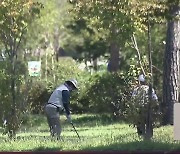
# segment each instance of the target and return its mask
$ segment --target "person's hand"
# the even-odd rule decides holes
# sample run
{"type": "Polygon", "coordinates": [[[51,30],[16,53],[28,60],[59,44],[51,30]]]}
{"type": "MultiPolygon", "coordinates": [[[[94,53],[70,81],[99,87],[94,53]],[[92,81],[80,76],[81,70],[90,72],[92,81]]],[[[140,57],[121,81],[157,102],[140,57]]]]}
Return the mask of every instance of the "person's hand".
{"type": "Polygon", "coordinates": [[[71,123],[72,121],[70,113],[69,115],[65,116],[67,117],[67,121],[71,123]]]}

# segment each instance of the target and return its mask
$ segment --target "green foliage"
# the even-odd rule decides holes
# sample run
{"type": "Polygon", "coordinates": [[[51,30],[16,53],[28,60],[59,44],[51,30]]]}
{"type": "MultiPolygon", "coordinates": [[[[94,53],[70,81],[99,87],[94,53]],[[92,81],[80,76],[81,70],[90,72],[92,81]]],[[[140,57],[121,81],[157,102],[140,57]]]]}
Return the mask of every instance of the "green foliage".
{"type": "Polygon", "coordinates": [[[21,42],[24,38],[24,35],[27,29],[27,26],[32,22],[34,18],[38,16],[41,7],[42,7],[41,3],[35,2],[32,1],[34,0],[26,0],[22,1],[16,0],[2,0],[0,3],[0,41],[2,44],[4,50],[5,48],[6,61],[7,63],[5,69],[7,69],[5,74],[10,78],[8,79],[2,79],[8,82],[7,87],[8,85],[9,89],[5,88],[0,90],[5,90],[5,94],[1,96],[2,102],[3,103],[9,104],[8,105],[4,110],[4,111],[8,110],[8,112],[4,113],[2,113],[4,118],[7,120],[7,127],[6,127],[11,138],[12,137],[13,137],[19,126],[20,122],[21,121],[17,118],[19,117],[19,113],[21,113],[20,107],[18,106],[23,97],[20,97],[21,92],[20,90],[20,86],[22,83],[22,76],[24,76],[20,73],[24,73],[25,67],[22,67],[21,62],[18,63],[17,57],[18,57],[20,49],[21,42]]]}
{"type": "MultiPolygon", "coordinates": [[[[135,100],[137,101],[131,99],[132,92],[134,88],[138,83],[138,77],[142,72],[141,67],[140,67],[136,57],[130,60],[131,65],[129,67],[125,72],[119,73],[114,73],[112,74],[107,72],[95,73],[92,75],[83,80],[84,85],[85,86],[80,88],[78,101],[79,103],[79,108],[75,109],[81,112],[104,113],[108,113],[112,114],[116,116],[121,116],[121,118],[126,118],[132,124],[136,123],[137,119],[141,119],[146,118],[144,114],[139,115],[137,111],[142,110],[143,105],[139,103],[138,99],[135,100]],[[141,116],[141,118],[139,117],[137,116],[141,116]]],[[[149,71],[149,67],[146,56],[142,56],[142,64],[146,74],[146,77],[147,85],[150,81],[150,77],[152,76],[148,73],[149,71]]],[[[159,112],[160,106],[160,102],[154,102],[153,111],[153,120],[156,122],[160,120],[160,116],[159,112]]],[[[145,113],[147,108],[145,107],[142,112],[145,113]]]]}
{"type": "Polygon", "coordinates": [[[44,110],[44,106],[45,104],[48,100],[50,96],[50,92],[49,94],[47,86],[44,82],[38,81],[31,81],[31,86],[28,91],[27,103],[27,107],[26,111],[30,111],[27,113],[31,112],[29,113],[37,114],[42,113],[44,110]]]}
{"type": "MultiPolygon", "coordinates": [[[[104,28],[109,30],[110,32],[112,27],[113,26],[117,28],[120,27],[119,31],[118,33],[122,35],[118,36],[116,36],[121,38],[123,34],[128,33],[128,35],[131,30],[131,28],[129,27],[134,26],[130,23],[132,22],[128,15],[129,15],[130,6],[128,1],[106,1],[102,0],[104,1],[97,0],[99,1],[91,0],[86,1],[80,0],[78,1],[73,1],[74,6],[74,10],[72,10],[79,14],[77,14],[78,17],[84,19],[88,20],[90,25],[96,27],[98,31],[101,31],[101,28],[104,28]]],[[[125,37],[129,35],[124,36],[125,37]]]]}
{"type": "MultiPolygon", "coordinates": [[[[74,37],[70,38],[70,43],[71,41],[74,47],[73,49],[70,49],[69,42],[68,40],[65,45],[64,44],[65,49],[69,50],[73,52],[72,50],[75,50],[77,54],[71,55],[75,58],[79,60],[90,61],[100,57],[101,56],[103,56],[106,52],[107,54],[108,44],[106,38],[107,34],[107,30],[101,29],[102,30],[97,30],[96,27],[95,27],[91,25],[89,20],[82,18],[75,18],[75,19],[71,21],[67,27],[68,28],[72,31],[71,36],[75,36],[81,39],[78,42],[71,39],[74,37]]],[[[73,14],[72,11],[71,14],[73,14]]]]}
{"type": "MultiPolygon", "coordinates": [[[[1,62],[0,65],[1,69],[0,70],[0,84],[1,86],[0,91],[0,95],[1,111],[1,117],[5,118],[5,115],[4,114],[9,112],[10,109],[9,109],[11,98],[9,91],[10,91],[10,76],[7,72],[6,67],[7,69],[7,64],[4,60],[4,62],[1,62]]],[[[3,122],[2,123],[2,118],[1,121],[1,126],[3,122]]]]}
{"type": "Polygon", "coordinates": [[[16,79],[16,94],[15,92],[17,102],[16,105],[16,116],[12,116],[11,114],[13,109],[12,106],[12,96],[10,92],[11,90],[11,72],[9,72],[9,67],[11,67],[11,66],[8,61],[2,61],[4,62],[0,62],[0,86],[1,84],[0,93],[0,103],[1,107],[0,111],[0,115],[2,118],[0,121],[0,123],[1,127],[3,123],[6,119],[7,123],[5,129],[5,133],[11,133],[8,131],[17,131],[20,126],[21,122],[21,119],[23,111],[22,107],[22,103],[24,100],[22,96],[21,98],[21,85],[23,85],[24,74],[26,74],[25,64],[20,61],[17,61],[16,63],[17,69],[16,67],[18,74],[17,73],[15,77],[16,79]]]}
{"type": "MultiPolygon", "coordinates": [[[[126,98],[124,104],[125,102],[125,109],[126,107],[124,114],[126,120],[133,125],[138,125],[136,124],[140,121],[145,121],[147,114],[149,101],[144,95],[144,90],[140,90],[139,88],[138,92],[141,91],[140,94],[135,97],[132,97],[132,93],[133,91],[138,85],[139,84],[137,79],[138,79],[139,74],[142,74],[142,71],[140,66],[136,59],[137,57],[131,59],[131,64],[128,71],[125,74],[126,83],[129,88],[129,93],[126,98]]],[[[152,101],[151,106],[151,113],[154,127],[160,124],[161,118],[160,101],[152,101]]],[[[148,74],[149,70],[147,60],[148,59],[144,56],[142,59],[142,64],[146,74],[146,82],[148,86],[150,82],[151,75],[149,72],[148,74]]]]}
{"type": "MultiPolygon", "coordinates": [[[[144,95],[144,91],[142,89],[137,90],[139,91],[142,90],[141,91],[138,95],[130,99],[126,103],[126,109],[125,114],[124,112],[127,122],[131,123],[133,125],[137,125],[140,121],[145,123],[145,119],[147,118],[148,109],[149,101],[144,95]]],[[[152,101],[151,104],[151,110],[152,122],[154,127],[159,126],[161,119],[160,105],[158,101],[152,101]]]]}
{"type": "MultiPolygon", "coordinates": [[[[152,82],[154,89],[158,90],[157,91],[157,94],[159,98],[159,101],[162,102],[162,84],[163,78],[162,80],[163,74],[163,56],[165,49],[166,28],[167,27],[163,24],[159,25],[157,24],[151,27],[152,55],[152,63],[153,73],[152,71],[153,84],[152,82]]],[[[136,81],[138,74],[142,73],[142,71],[139,65],[139,59],[138,61],[137,51],[131,46],[133,46],[132,42],[128,43],[127,43],[125,48],[124,49],[125,52],[122,53],[122,57],[121,70],[123,70],[125,72],[129,69],[129,65],[131,67],[129,73],[131,72],[131,75],[133,72],[135,79],[134,77],[133,81],[136,81]]],[[[148,81],[150,76],[150,74],[148,74],[149,70],[148,57],[147,33],[136,32],[137,45],[139,49],[140,54],[143,67],[145,69],[145,73],[148,75],[148,81]]]]}
{"type": "MultiPolygon", "coordinates": [[[[78,63],[71,58],[60,58],[58,62],[56,62],[52,65],[53,64],[49,61],[53,59],[48,60],[47,68],[45,67],[42,68],[42,73],[41,80],[33,78],[28,79],[30,80],[28,84],[30,85],[28,89],[27,107],[27,111],[31,112],[32,113],[42,113],[44,110],[44,106],[47,102],[49,98],[51,93],[53,92],[55,88],[61,84],[63,84],[66,80],[74,78],[78,81],[79,85],[77,86],[81,87],[82,84],[80,80],[86,73],[78,68],[78,63]],[[47,75],[46,77],[46,73],[47,71],[47,75]]],[[[72,105],[75,110],[78,105],[76,101],[78,97],[77,93],[74,93],[72,97],[71,102],[72,105]]],[[[46,59],[42,59],[42,65],[45,66],[44,61],[46,59]]],[[[52,57],[47,57],[50,58],[52,57]]]]}
{"type": "MultiPolygon", "coordinates": [[[[146,36],[148,20],[153,28],[160,23],[165,23],[165,18],[164,14],[166,10],[166,6],[164,1],[148,0],[129,0],[121,1],[119,0],[115,1],[93,0],[84,1],[82,0],[73,0],[69,2],[73,4],[72,14],[73,13],[77,22],[74,24],[74,28],[78,33],[86,29],[87,33],[93,32],[93,35],[102,37],[106,45],[106,50],[100,54],[102,55],[108,51],[107,45],[108,47],[112,40],[118,42],[122,51],[121,53],[122,57],[120,61],[120,69],[127,69],[125,65],[128,65],[129,56],[133,55],[134,53],[126,49],[124,44],[127,43],[129,44],[129,40],[132,34],[136,33],[138,37],[142,37],[138,41],[138,46],[143,53],[147,51],[147,34],[146,36]],[[139,46],[139,42],[141,43],[139,46]]],[[[93,50],[88,48],[93,44],[91,40],[92,35],[88,36],[89,40],[85,39],[90,43],[85,42],[82,46],[84,48],[78,48],[77,51],[82,50],[85,54],[83,55],[94,55],[93,50]],[[88,44],[88,47],[85,45],[88,44]]],[[[162,50],[162,42],[156,41],[153,45],[154,48],[160,48],[154,52],[153,57],[157,57],[155,59],[159,56],[156,56],[162,50]]],[[[162,34],[158,36],[157,33],[152,35],[155,39],[165,35],[162,34]]],[[[162,27],[158,31],[158,33],[161,32],[163,25],[158,25],[158,27],[162,27]]],[[[156,39],[160,41],[162,39],[156,39]]],[[[99,51],[94,51],[97,53],[99,51]]]]}
{"type": "Polygon", "coordinates": [[[151,25],[165,23],[165,16],[166,6],[164,2],[165,1],[148,0],[131,0],[130,4],[132,9],[131,12],[132,17],[134,22],[134,27],[135,25],[136,29],[142,32],[147,31],[148,23],[149,21],[151,25]]]}
{"type": "MultiPolygon", "coordinates": [[[[6,107],[10,112],[9,108],[12,97],[10,94],[10,77],[16,78],[18,93],[17,98],[19,102],[24,102],[18,95],[23,92],[28,98],[27,104],[24,104],[25,110],[35,113],[40,113],[51,92],[60,84],[70,78],[74,78],[78,79],[80,90],[72,94],[71,105],[73,113],[78,112],[106,112],[118,115],[123,115],[126,110],[126,100],[130,99],[130,94],[134,86],[137,82],[137,77],[142,70],[139,66],[137,57],[134,57],[135,51],[129,48],[126,43],[137,27],[140,31],[136,31],[138,43],[142,56],[143,62],[143,66],[147,74],[147,78],[150,78],[148,66],[147,58],[142,55],[147,55],[147,46],[146,48],[147,36],[141,31],[147,30],[147,15],[148,11],[152,27],[153,61],[154,67],[162,70],[162,61],[161,59],[164,48],[163,41],[165,37],[165,25],[153,25],[155,23],[163,22],[163,19],[157,18],[164,12],[164,4],[160,5],[154,1],[141,1],[137,0],[129,1],[118,1],[90,0],[86,1],[82,0],[76,1],[76,5],[71,13],[74,14],[67,14],[68,5],[65,0],[61,1],[48,1],[40,0],[44,4],[44,8],[41,12],[40,16],[35,23],[31,23],[32,19],[40,13],[39,7],[43,6],[39,3],[32,3],[33,1],[29,0],[21,2],[16,0],[10,1],[3,0],[0,4],[0,29],[2,37],[1,47],[5,49],[9,36],[13,36],[17,38],[14,44],[18,45],[25,27],[28,31],[25,44],[29,50],[33,49],[37,47],[43,49],[42,54],[47,53],[47,66],[45,54],[42,58],[42,72],[41,81],[33,78],[28,84],[28,92],[25,83],[23,74],[27,68],[20,62],[15,62],[17,70],[15,75],[11,75],[11,66],[4,67],[5,64],[1,63],[4,68],[0,69],[0,78],[1,84],[0,94],[2,106],[2,111],[6,111],[6,107]],[[58,62],[53,59],[50,55],[55,51],[48,51],[51,47],[55,48],[61,46],[71,51],[75,50],[79,53],[81,57],[77,54],[73,52],[70,54],[79,59],[88,60],[95,59],[101,55],[103,55],[108,51],[108,47],[111,39],[116,41],[121,44],[122,54],[121,69],[123,73],[112,74],[106,73],[96,73],[91,76],[88,72],[81,71],[78,67],[78,63],[70,58],[60,58],[58,62]],[[70,29],[66,29],[66,27],[72,19],[72,16],[76,17],[71,26],[74,31],[70,29]],[[11,18],[18,22],[11,25],[11,18]],[[7,35],[3,34],[7,31],[7,35]],[[115,35],[112,31],[115,30],[115,35]],[[2,42],[5,43],[3,47],[2,42]],[[5,19],[5,14],[7,14],[5,19]]],[[[161,91],[162,75],[158,69],[154,69],[153,73],[155,89],[158,87],[158,96],[160,97],[161,91]]],[[[133,105],[128,110],[134,110],[133,105]]],[[[5,114],[1,111],[3,119],[5,114]]],[[[8,47],[7,53],[11,52],[8,47]]],[[[22,104],[21,109],[24,109],[22,104]]]]}
{"type": "Polygon", "coordinates": [[[48,63],[46,65],[46,59],[45,55],[42,59],[42,77],[41,75],[42,80],[46,81],[49,86],[53,88],[54,88],[60,84],[64,82],[68,79],[72,79],[73,78],[77,79],[85,72],[81,70],[80,70],[78,66],[80,65],[76,62],[76,61],[69,57],[63,57],[58,59],[60,60],[56,61],[55,61],[53,56],[48,56],[47,59],[48,63]]]}
{"type": "Polygon", "coordinates": [[[86,82],[86,89],[82,89],[84,90],[79,92],[81,93],[80,95],[79,102],[81,102],[83,104],[84,108],[84,110],[88,112],[109,113],[116,115],[121,115],[125,108],[124,107],[125,92],[129,91],[128,90],[125,84],[123,77],[120,73],[116,73],[112,74],[107,72],[103,73],[96,73],[88,79],[88,82],[86,82]]]}
{"type": "MultiPolygon", "coordinates": [[[[31,0],[20,1],[14,0],[4,0],[0,2],[0,30],[1,34],[0,36],[0,40],[3,44],[6,49],[7,50],[14,50],[15,53],[16,52],[19,46],[19,44],[22,39],[27,27],[38,14],[39,14],[40,10],[39,10],[42,6],[40,3],[36,2],[36,3],[31,0]]],[[[5,52],[9,52],[12,54],[13,51],[7,51],[5,52]]]]}
{"type": "Polygon", "coordinates": [[[91,58],[97,58],[97,55],[100,51],[100,55],[103,55],[108,52],[108,47],[111,43],[113,41],[119,44],[122,48],[124,47],[124,43],[130,38],[130,36],[134,30],[134,27],[133,22],[131,19],[130,10],[131,8],[129,4],[129,1],[124,1],[120,0],[116,1],[92,0],[85,1],[81,0],[76,1],[76,0],[72,1],[69,1],[73,4],[73,8],[69,12],[74,15],[75,21],[72,26],[74,30],[81,33],[84,39],[84,42],[81,48],[77,48],[77,52],[81,49],[84,53],[84,58],[87,58],[88,55],[91,58]],[[100,49],[98,48],[93,49],[95,44],[95,46],[96,46],[100,45],[100,49]]]}
{"type": "MultiPolygon", "coordinates": [[[[71,37],[73,36],[68,33],[70,33],[66,26],[72,19],[71,15],[69,14],[68,13],[69,4],[64,0],[59,1],[55,0],[48,1],[46,0],[38,0],[43,4],[43,8],[40,13],[39,18],[38,18],[29,26],[28,30],[28,34],[26,38],[27,49],[30,50],[39,48],[42,49],[50,48],[54,47],[54,50],[59,50],[56,48],[62,47],[62,49],[67,41],[69,45],[69,38],[74,38],[73,41],[75,41],[79,39],[76,37],[71,37]]],[[[73,44],[74,42],[70,43],[73,44]]]]}

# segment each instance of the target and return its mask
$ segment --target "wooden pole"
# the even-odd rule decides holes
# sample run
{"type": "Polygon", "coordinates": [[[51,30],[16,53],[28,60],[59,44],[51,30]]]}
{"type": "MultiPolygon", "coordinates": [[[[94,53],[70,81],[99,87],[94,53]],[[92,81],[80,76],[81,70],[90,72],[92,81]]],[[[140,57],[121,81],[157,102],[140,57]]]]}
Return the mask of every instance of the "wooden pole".
{"type": "Polygon", "coordinates": [[[152,76],[152,53],[151,55],[152,51],[151,36],[151,28],[149,16],[149,11],[148,14],[148,52],[149,68],[150,74],[149,89],[149,98],[148,109],[146,121],[147,122],[146,125],[146,130],[145,139],[149,139],[147,140],[151,139],[151,138],[153,135],[152,117],[152,112],[151,108],[152,100],[152,85],[153,81],[152,76]]]}

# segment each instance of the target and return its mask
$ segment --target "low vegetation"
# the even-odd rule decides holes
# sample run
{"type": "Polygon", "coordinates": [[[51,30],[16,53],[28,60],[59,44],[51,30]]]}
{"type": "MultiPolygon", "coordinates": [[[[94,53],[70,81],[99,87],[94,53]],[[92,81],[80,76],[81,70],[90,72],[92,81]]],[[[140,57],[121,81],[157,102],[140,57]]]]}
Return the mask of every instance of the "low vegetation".
{"type": "Polygon", "coordinates": [[[88,114],[83,114],[81,115],[72,115],[74,124],[79,134],[81,139],[78,138],[71,125],[65,120],[65,116],[61,116],[61,120],[63,129],[62,136],[61,140],[57,141],[49,137],[48,127],[45,116],[41,115],[29,115],[27,121],[23,125],[19,131],[15,140],[11,140],[5,135],[0,135],[1,140],[0,147],[0,151],[75,151],[79,150],[86,151],[102,151],[106,150],[131,151],[173,151],[180,150],[180,145],[179,141],[173,141],[173,126],[167,126],[154,129],[154,135],[151,141],[143,141],[143,139],[136,134],[136,129],[123,122],[119,120],[114,120],[110,115],[100,114],[102,115],[88,114]]]}

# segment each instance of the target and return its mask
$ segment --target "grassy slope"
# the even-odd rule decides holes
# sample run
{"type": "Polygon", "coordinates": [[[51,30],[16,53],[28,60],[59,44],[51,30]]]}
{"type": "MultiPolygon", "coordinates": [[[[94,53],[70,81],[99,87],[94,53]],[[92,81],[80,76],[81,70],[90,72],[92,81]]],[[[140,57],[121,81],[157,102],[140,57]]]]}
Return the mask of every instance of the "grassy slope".
{"type": "Polygon", "coordinates": [[[20,131],[17,135],[17,139],[14,141],[9,141],[6,136],[0,136],[1,140],[0,145],[0,151],[56,151],[87,150],[111,150],[132,151],[136,150],[167,151],[176,150],[180,149],[180,145],[178,141],[173,141],[173,127],[171,126],[162,127],[154,130],[154,136],[151,142],[145,142],[137,136],[135,129],[122,122],[114,121],[109,116],[99,115],[74,115],[73,117],[75,126],[82,140],[79,140],[71,125],[66,122],[64,116],[61,116],[61,120],[63,125],[62,140],[58,141],[52,140],[49,136],[48,128],[45,117],[39,116],[34,116],[30,118],[27,125],[22,127],[20,131]]]}

